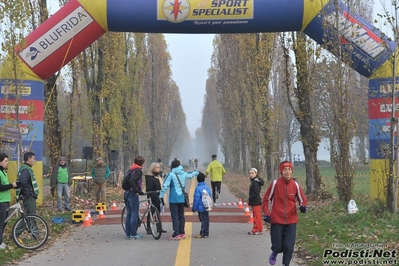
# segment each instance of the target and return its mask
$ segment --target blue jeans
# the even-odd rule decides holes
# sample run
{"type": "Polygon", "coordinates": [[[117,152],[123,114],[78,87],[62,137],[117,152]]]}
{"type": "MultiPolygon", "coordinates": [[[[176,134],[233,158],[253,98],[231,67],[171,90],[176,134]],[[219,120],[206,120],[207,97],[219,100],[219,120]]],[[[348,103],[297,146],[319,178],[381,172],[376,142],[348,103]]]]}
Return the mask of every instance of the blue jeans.
{"type": "Polygon", "coordinates": [[[136,236],[137,234],[138,221],[139,213],[139,196],[135,193],[127,191],[125,191],[124,196],[126,208],[126,223],[125,221],[126,236],[136,236]]]}
{"type": "Polygon", "coordinates": [[[170,203],[169,205],[172,221],[173,232],[172,237],[176,237],[176,236],[181,234],[185,234],[185,224],[184,207],[184,203],[170,203]]]}
{"type": "Polygon", "coordinates": [[[201,228],[200,235],[203,236],[209,236],[209,212],[205,211],[203,212],[198,212],[198,216],[200,221],[201,221],[201,228]]]}
{"type": "Polygon", "coordinates": [[[58,210],[61,210],[62,208],[62,197],[64,194],[64,198],[65,202],[64,203],[65,209],[69,209],[70,207],[69,195],[70,193],[70,188],[68,184],[68,183],[63,184],[59,183],[57,183],[57,206],[58,210]]]}

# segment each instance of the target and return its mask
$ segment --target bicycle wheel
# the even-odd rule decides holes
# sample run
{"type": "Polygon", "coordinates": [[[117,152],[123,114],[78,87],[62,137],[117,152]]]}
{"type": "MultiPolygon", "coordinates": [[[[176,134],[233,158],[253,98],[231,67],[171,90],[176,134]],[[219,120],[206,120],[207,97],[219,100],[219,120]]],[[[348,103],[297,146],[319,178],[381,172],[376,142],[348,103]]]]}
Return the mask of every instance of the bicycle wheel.
{"type": "Polygon", "coordinates": [[[121,221],[122,227],[125,233],[126,233],[126,229],[125,225],[126,221],[126,215],[125,211],[126,213],[126,208],[124,207],[121,214],[121,221]]]}
{"type": "Polygon", "coordinates": [[[12,237],[17,246],[25,249],[32,250],[36,249],[40,247],[47,241],[49,234],[49,229],[47,224],[45,220],[41,217],[37,215],[33,214],[29,214],[21,217],[17,220],[13,227],[12,232],[12,237]]]}
{"type": "Polygon", "coordinates": [[[154,239],[158,240],[161,236],[162,232],[162,225],[159,211],[155,206],[151,206],[150,209],[150,229],[154,239]]]}

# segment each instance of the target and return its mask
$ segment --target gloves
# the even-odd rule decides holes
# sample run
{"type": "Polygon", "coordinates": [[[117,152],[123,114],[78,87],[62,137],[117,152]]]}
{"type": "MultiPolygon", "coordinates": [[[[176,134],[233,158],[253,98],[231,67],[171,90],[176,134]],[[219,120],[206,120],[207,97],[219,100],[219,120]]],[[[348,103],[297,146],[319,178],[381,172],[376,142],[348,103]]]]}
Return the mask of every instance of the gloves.
{"type": "Polygon", "coordinates": [[[271,223],[270,218],[270,216],[269,215],[265,215],[263,218],[263,220],[267,223],[271,223]]]}
{"type": "Polygon", "coordinates": [[[143,191],[139,191],[138,194],[139,195],[144,195],[144,192],[143,191]]]}
{"type": "Polygon", "coordinates": [[[51,187],[51,194],[54,198],[55,194],[55,187],[51,187]]]}
{"type": "Polygon", "coordinates": [[[300,206],[299,209],[301,213],[306,213],[306,206],[300,206]]]}

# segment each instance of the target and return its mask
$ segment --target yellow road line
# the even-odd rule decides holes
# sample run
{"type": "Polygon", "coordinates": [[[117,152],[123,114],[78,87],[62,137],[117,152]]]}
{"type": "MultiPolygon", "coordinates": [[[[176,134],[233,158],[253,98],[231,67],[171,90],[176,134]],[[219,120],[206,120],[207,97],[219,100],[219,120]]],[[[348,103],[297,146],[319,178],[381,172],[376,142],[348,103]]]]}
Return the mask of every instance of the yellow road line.
{"type": "MultiPolygon", "coordinates": [[[[191,249],[192,237],[192,222],[186,222],[185,225],[185,231],[186,239],[182,240],[180,240],[176,255],[175,264],[175,266],[190,266],[191,249]]],[[[190,202],[193,203],[193,196],[195,188],[197,183],[195,179],[191,179],[191,183],[189,193],[190,202]]],[[[185,215],[190,216],[194,214],[191,212],[185,212],[185,215]]]]}

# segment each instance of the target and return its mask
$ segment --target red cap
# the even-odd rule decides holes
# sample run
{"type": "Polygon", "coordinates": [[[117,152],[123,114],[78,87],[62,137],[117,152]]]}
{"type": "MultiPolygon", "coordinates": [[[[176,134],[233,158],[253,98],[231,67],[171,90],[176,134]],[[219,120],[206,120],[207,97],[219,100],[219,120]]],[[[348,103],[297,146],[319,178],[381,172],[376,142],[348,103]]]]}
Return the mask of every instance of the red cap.
{"type": "Polygon", "coordinates": [[[280,164],[279,168],[281,175],[282,173],[284,168],[286,167],[290,167],[292,171],[293,169],[293,167],[291,162],[287,161],[284,161],[280,164]]]}

